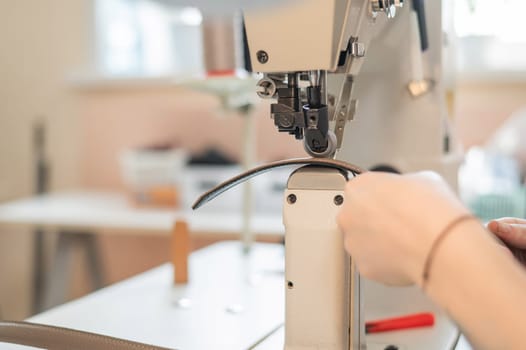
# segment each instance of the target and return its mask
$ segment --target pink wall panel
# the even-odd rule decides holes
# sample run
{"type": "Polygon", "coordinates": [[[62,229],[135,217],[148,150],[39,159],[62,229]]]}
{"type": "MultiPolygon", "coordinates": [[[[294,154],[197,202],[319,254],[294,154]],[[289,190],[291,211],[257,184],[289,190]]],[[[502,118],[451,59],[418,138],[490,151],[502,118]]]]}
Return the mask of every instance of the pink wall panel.
{"type": "MultiPolygon", "coordinates": [[[[105,188],[118,188],[122,186],[118,158],[121,151],[128,148],[163,143],[175,143],[191,151],[199,151],[209,146],[217,146],[229,155],[239,159],[242,154],[242,142],[243,122],[240,116],[233,113],[225,113],[221,110],[218,98],[201,93],[189,92],[175,88],[164,88],[140,89],[135,89],[94,91],[83,94],[81,101],[83,136],[82,165],[83,185],[88,187],[105,188]]],[[[268,103],[262,102],[255,111],[257,122],[257,151],[258,161],[268,161],[290,157],[305,156],[301,144],[291,136],[277,132],[269,115],[268,103]]]]}

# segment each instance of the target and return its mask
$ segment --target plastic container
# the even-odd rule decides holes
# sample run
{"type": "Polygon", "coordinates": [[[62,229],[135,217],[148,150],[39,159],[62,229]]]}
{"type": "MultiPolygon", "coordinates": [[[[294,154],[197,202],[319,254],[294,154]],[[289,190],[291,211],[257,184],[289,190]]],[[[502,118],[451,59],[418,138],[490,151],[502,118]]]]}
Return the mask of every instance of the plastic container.
{"type": "Polygon", "coordinates": [[[186,152],[182,149],[169,149],[165,150],[145,149],[133,149],[124,151],[121,155],[120,162],[122,175],[124,182],[130,193],[130,196],[134,204],[141,206],[168,207],[176,207],[180,206],[184,181],[187,157],[186,152]]]}

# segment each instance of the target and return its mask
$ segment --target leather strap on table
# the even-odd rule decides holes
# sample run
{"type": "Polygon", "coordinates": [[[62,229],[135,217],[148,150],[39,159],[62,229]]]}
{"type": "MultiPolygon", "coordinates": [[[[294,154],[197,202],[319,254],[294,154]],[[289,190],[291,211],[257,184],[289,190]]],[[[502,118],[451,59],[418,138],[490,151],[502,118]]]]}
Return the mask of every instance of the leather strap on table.
{"type": "Polygon", "coordinates": [[[0,342],[22,345],[52,350],[157,350],[170,350],[170,349],[143,344],[115,338],[69,329],[23,322],[10,322],[4,321],[0,323],[0,342]]]}
{"type": "Polygon", "coordinates": [[[357,166],[338,160],[323,158],[306,158],[302,159],[294,159],[284,160],[260,166],[247,171],[228,180],[220,184],[214,188],[200,196],[194,204],[193,203],[192,209],[197,209],[226,191],[256,176],[278,168],[293,166],[304,166],[309,165],[332,168],[346,172],[350,172],[356,175],[364,172],[365,170],[357,166]]]}

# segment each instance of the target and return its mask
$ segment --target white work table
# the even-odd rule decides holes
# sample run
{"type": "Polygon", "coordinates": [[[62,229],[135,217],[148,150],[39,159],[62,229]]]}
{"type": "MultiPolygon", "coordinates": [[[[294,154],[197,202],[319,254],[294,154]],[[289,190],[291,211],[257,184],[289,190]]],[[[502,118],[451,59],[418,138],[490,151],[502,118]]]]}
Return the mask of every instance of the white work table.
{"type": "MultiPolygon", "coordinates": [[[[198,211],[134,207],[124,193],[89,191],[72,191],[51,193],[5,203],[0,205],[0,230],[7,230],[12,226],[38,229],[38,235],[42,235],[43,230],[58,232],[59,236],[52,269],[48,272],[44,270],[43,249],[42,238],[35,240],[34,285],[35,283],[34,308],[36,312],[64,302],[69,281],[69,273],[68,268],[73,246],[81,245],[86,250],[87,265],[93,285],[98,288],[104,285],[104,274],[98,247],[94,235],[99,233],[157,235],[172,236],[172,242],[179,242],[171,245],[171,258],[175,265],[186,265],[186,257],[188,253],[188,239],[179,237],[183,230],[183,236],[189,234],[241,234],[243,230],[243,217],[241,211],[231,211],[206,208],[198,211]],[[175,225],[182,222],[182,226],[175,225]]],[[[252,215],[249,222],[250,232],[254,234],[280,236],[284,235],[284,230],[280,212],[252,215]]],[[[182,272],[174,278],[184,281],[186,273],[182,272]]]]}
{"type": "MultiPolygon", "coordinates": [[[[10,202],[0,205],[0,224],[11,224],[59,229],[124,230],[131,233],[145,231],[164,234],[171,232],[175,221],[182,219],[187,221],[192,232],[208,232],[233,233],[242,231],[242,217],[241,212],[224,211],[220,212],[210,212],[206,207],[199,211],[162,209],[138,208],[132,206],[124,194],[113,192],[80,191],[60,192],[37,196],[10,202]]],[[[282,235],[284,231],[280,212],[263,214],[259,213],[251,217],[251,231],[260,234],[277,234],[282,235]]]]}
{"type": "MultiPolygon", "coordinates": [[[[214,349],[219,350],[270,350],[283,349],[284,282],[283,269],[284,250],[282,246],[271,244],[256,244],[249,256],[242,254],[241,244],[237,242],[223,242],[193,253],[190,258],[190,282],[186,285],[172,286],[172,266],[165,265],[29,319],[32,322],[66,327],[118,337],[165,347],[186,350],[214,349]]],[[[455,328],[440,311],[434,306],[415,288],[388,288],[365,280],[365,302],[366,320],[402,315],[415,312],[429,311],[435,313],[436,321],[435,327],[367,335],[368,350],[379,350],[390,344],[397,344],[400,350],[435,350],[454,349],[456,338],[455,328]]],[[[24,349],[17,346],[0,344],[0,350],[24,349]]],[[[468,350],[470,347],[457,347],[456,350],[468,350]]]]}

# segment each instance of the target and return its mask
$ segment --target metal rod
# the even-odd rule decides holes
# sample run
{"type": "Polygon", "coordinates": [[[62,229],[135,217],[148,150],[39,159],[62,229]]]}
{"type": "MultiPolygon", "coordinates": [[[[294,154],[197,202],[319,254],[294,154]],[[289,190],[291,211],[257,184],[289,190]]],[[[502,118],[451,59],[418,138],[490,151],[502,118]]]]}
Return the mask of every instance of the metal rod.
{"type": "MultiPolygon", "coordinates": [[[[244,121],[244,137],[243,144],[244,148],[243,159],[243,166],[244,170],[250,169],[254,166],[256,155],[256,125],[254,116],[252,112],[252,106],[245,107],[241,111],[244,121]]],[[[251,224],[253,200],[253,190],[250,183],[246,182],[243,187],[242,230],[242,235],[243,249],[244,253],[249,253],[253,244],[254,240],[251,224]]]]}

